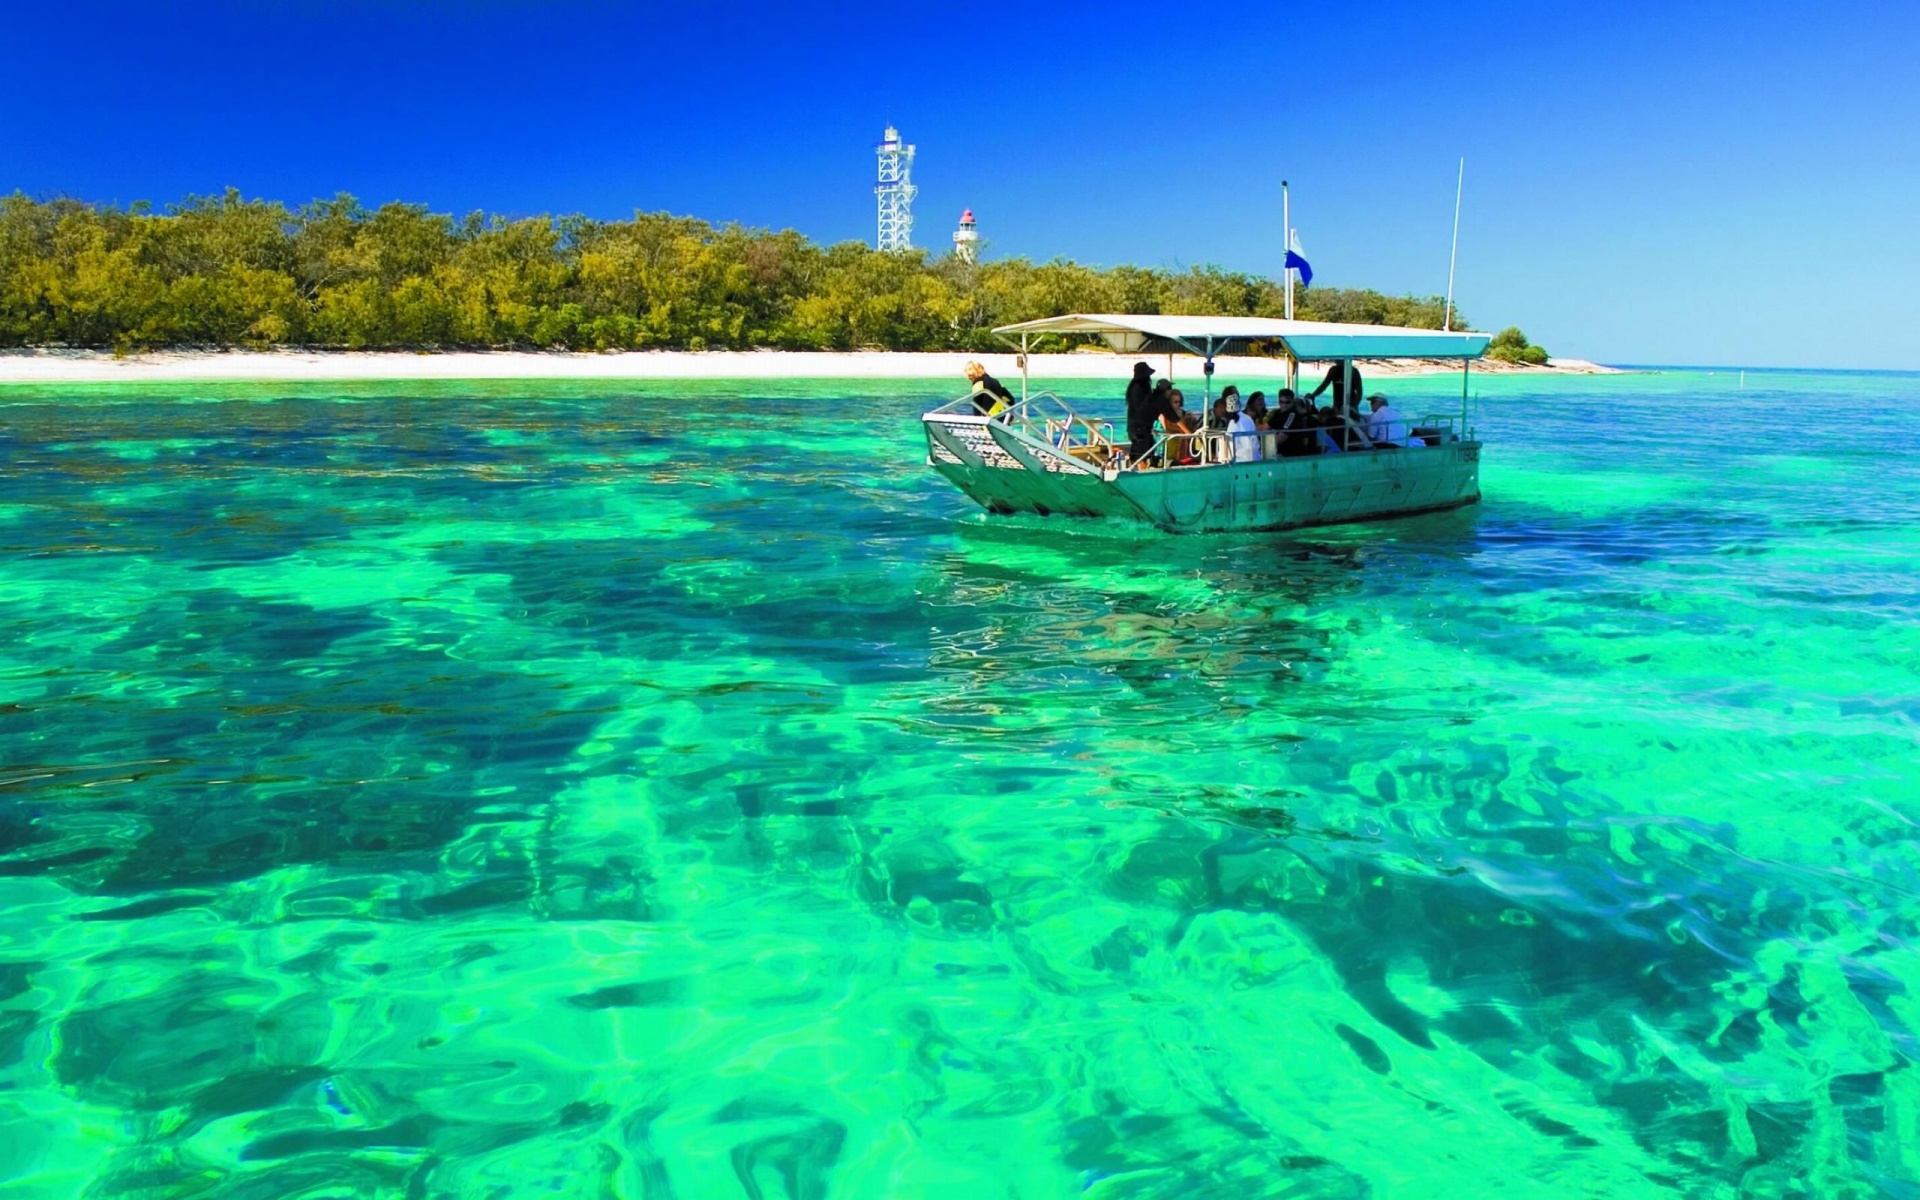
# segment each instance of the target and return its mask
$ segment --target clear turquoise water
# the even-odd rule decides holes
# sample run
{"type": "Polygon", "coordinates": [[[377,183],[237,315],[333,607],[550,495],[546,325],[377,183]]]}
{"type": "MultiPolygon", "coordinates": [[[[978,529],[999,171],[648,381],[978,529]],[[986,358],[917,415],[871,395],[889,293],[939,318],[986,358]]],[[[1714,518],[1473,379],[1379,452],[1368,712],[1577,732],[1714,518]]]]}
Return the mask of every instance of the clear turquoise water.
{"type": "MultiPolygon", "coordinates": [[[[1920,849],[1920,376],[1678,374],[1480,383],[1487,502],[1457,514],[1294,535],[1165,538],[1124,528],[983,517],[922,467],[915,413],[946,390],[878,385],[0,388],[0,1190],[10,1197],[944,1197],[1919,1196],[1920,849]]],[[[1454,382],[1399,384],[1404,407],[1443,403],[1454,382]]]]}

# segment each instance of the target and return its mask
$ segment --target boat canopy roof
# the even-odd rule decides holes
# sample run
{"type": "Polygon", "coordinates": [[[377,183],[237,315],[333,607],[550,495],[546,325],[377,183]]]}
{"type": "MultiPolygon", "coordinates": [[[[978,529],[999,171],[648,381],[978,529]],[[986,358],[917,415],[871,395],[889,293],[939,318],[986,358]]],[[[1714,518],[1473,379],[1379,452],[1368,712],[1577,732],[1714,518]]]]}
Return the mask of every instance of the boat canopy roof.
{"type": "Polygon", "coordinates": [[[1100,335],[1116,351],[1127,353],[1191,353],[1205,357],[1246,352],[1258,344],[1285,348],[1298,360],[1437,358],[1469,360],[1481,357],[1491,340],[1488,334],[1363,324],[1318,322],[1252,317],[1130,314],[1071,314],[999,327],[993,331],[1003,336],[1044,333],[1100,335]]]}

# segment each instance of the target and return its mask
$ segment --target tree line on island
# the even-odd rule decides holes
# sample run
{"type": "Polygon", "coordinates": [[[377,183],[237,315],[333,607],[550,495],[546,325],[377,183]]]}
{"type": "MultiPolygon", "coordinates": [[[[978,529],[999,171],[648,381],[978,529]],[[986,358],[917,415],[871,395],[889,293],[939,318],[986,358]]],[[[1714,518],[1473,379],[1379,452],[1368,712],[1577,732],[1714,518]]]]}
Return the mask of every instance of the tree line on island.
{"type": "MultiPolygon", "coordinates": [[[[346,194],[293,209],[230,191],[154,211],[145,203],[123,208],[64,199],[0,198],[0,346],[100,347],[126,351],[183,346],[624,350],[635,349],[1004,350],[992,327],[1074,311],[1279,316],[1285,309],[1279,282],[1209,266],[1176,271],[1008,259],[973,263],[924,251],[882,252],[857,241],[821,246],[792,230],[775,232],[656,213],[613,222],[573,216],[506,219],[477,214],[459,218],[394,202],[369,210],[346,194]]],[[[1445,304],[1440,297],[1389,296],[1369,289],[1297,289],[1295,312],[1300,319],[1439,328],[1445,304]]],[[[1547,354],[1512,328],[1497,337],[1491,357],[1543,363],[1547,354]]]]}

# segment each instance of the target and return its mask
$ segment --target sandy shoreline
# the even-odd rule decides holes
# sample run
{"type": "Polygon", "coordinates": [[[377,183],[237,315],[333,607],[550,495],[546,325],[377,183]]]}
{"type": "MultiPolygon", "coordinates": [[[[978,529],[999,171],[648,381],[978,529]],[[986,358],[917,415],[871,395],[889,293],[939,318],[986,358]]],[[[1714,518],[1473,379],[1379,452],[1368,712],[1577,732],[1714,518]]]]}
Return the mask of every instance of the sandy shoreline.
{"type": "MultiPolygon", "coordinates": [[[[959,379],[965,362],[977,358],[998,378],[1018,378],[1019,371],[1012,353],[791,352],[755,351],[585,353],[516,351],[423,353],[358,351],[166,351],[117,357],[109,352],[78,350],[18,350],[0,352],[0,384],[48,384],[113,382],[434,380],[919,379],[959,379]]],[[[1051,379],[1124,379],[1134,357],[1099,353],[1031,355],[1030,375],[1051,379]]],[[[1276,359],[1225,357],[1215,360],[1221,377],[1275,379],[1284,372],[1276,359]]],[[[1550,368],[1529,368],[1488,361],[1475,363],[1475,371],[1563,374],[1610,373],[1612,369],[1577,360],[1556,360],[1550,368]]],[[[1400,377],[1458,370],[1442,363],[1362,362],[1368,377],[1400,377]]],[[[1189,356],[1173,356],[1173,375],[1180,380],[1199,376],[1200,360],[1189,356]]],[[[1147,357],[1163,373],[1168,367],[1166,355],[1147,357]]]]}

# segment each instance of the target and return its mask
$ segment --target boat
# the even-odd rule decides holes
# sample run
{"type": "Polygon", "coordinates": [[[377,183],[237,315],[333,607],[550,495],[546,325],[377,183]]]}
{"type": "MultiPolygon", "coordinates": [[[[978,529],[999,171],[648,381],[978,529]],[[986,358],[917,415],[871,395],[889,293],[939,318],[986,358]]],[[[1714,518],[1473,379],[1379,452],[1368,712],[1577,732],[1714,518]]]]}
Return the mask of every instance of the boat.
{"type": "Polygon", "coordinates": [[[1020,401],[990,416],[980,411],[973,393],[923,413],[928,465],[991,513],[1136,520],[1169,532],[1257,531],[1325,525],[1453,509],[1479,501],[1480,443],[1467,423],[1470,364],[1482,356],[1491,338],[1481,333],[1266,318],[1135,314],[1071,314],[999,327],[994,332],[1019,349],[1020,401]],[[1461,364],[1462,386],[1459,412],[1419,414],[1406,446],[1283,457],[1277,453],[1278,433],[1262,432],[1259,457],[1234,453],[1234,438],[1225,433],[1158,435],[1152,451],[1132,456],[1109,422],[1085,416],[1052,392],[1029,393],[1026,363],[1032,339],[1049,334],[1094,335],[1120,354],[1193,354],[1203,359],[1207,407],[1211,408],[1215,356],[1264,352],[1284,359],[1287,384],[1297,390],[1300,363],[1336,364],[1345,375],[1357,360],[1442,360],[1461,364]]]}

